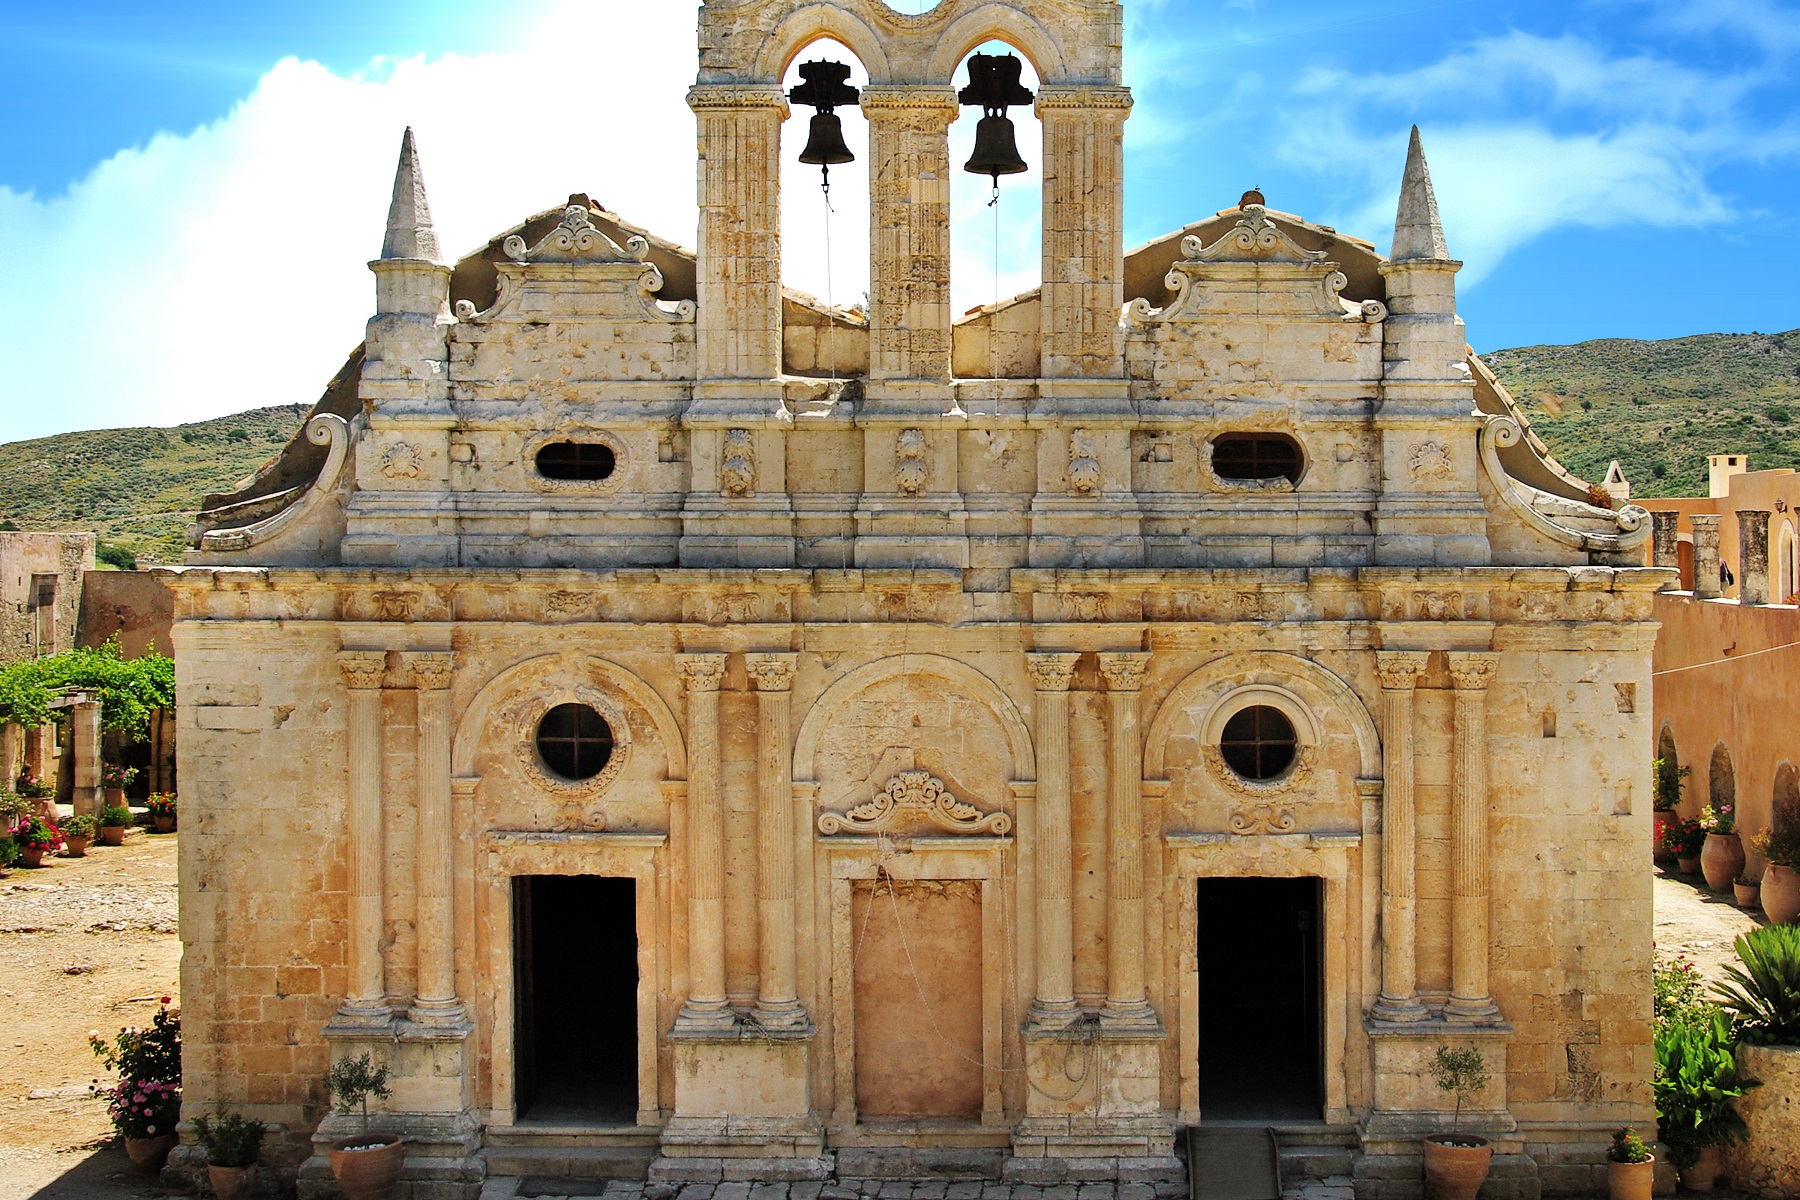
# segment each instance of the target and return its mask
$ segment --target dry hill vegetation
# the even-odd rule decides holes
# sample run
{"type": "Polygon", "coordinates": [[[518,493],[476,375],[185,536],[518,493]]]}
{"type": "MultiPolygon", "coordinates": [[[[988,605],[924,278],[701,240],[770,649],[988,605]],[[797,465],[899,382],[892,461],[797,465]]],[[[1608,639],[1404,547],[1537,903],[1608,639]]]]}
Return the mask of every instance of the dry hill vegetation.
{"type": "MultiPolygon", "coordinates": [[[[1800,329],[1782,334],[1711,334],[1664,341],[1601,340],[1566,346],[1532,346],[1494,352],[1484,357],[1529,413],[1535,428],[1565,466],[1582,477],[1597,482],[1616,457],[1639,497],[1704,494],[1708,453],[1746,452],[1754,468],[1800,467],[1800,329]]],[[[94,529],[103,542],[131,551],[142,564],[178,562],[188,523],[203,493],[228,490],[277,452],[299,428],[307,409],[282,405],[189,425],[80,432],[0,446],[0,519],[28,529],[94,529]]]]}

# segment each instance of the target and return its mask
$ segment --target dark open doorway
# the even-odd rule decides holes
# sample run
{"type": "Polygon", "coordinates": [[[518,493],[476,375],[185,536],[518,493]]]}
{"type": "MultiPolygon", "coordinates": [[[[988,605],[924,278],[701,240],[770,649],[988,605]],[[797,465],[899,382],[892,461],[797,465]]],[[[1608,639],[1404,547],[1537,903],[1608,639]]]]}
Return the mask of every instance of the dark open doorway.
{"type": "Polygon", "coordinates": [[[533,876],[514,879],[516,992],[516,1086],[519,1116],[537,1122],[590,1125],[635,1125],[637,1106],[637,953],[635,880],[592,876],[533,876]]]}
{"type": "Polygon", "coordinates": [[[1319,1120],[1322,1116],[1321,1069],[1320,888],[1318,879],[1227,878],[1198,880],[1199,1052],[1200,1106],[1203,1120],[1319,1120]]]}

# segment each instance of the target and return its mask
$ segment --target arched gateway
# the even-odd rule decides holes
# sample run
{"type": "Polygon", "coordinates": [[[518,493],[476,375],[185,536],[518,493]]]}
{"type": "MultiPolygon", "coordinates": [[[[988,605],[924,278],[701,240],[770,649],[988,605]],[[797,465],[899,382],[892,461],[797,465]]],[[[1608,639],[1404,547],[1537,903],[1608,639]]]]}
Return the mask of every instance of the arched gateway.
{"type": "MultiPolygon", "coordinates": [[[[1245,194],[1207,197],[1192,224],[1128,253],[1123,246],[1121,6],[1111,0],[945,0],[914,16],[875,0],[711,0],[700,9],[698,252],[572,195],[452,266],[440,261],[412,135],[405,138],[369,334],[293,445],[237,495],[210,500],[174,589],[182,706],[184,995],[190,1116],[223,1103],[281,1125],[303,1189],[323,1188],[341,1120],[322,1109],[318,1081],[333,1060],[366,1053],[388,1065],[394,1088],[375,1123],[410,1137],[409,1178],[473,1200],[490,1176],[646,1170],[659,1179],[788,1179],[954,1170],[1017,1180],[1179,1180],[1178,1129],[1246,1119],[1283,1124],[1285,1145],[1348,1160],[1367,1196],[1416,1173],[1420,1137],[1446,1118],[1425,1066],[1441,1046],[1479,1050],[1494,1082],[1463,1106],[1519,1191],[1584,1186],[1618,1124],[1648,1125],[1650,726],[1625,698],[1648,693],[1654,572],[1629,567],[1649,529],[1639,509],[1594,509],[1466,342],[1422,145],[1410,146],[1390,256],[1245,194]],[[964,56],[996,39],[1031,61],[1043,134],[1043,288],[956,319],[950,309],[947,127],[959,111],[964,56]],[[875,206],[867,315],[782,287],[777,153],[789,59],[822,37],[850,46],[867,70],[868,163],[875,206]]],[[[980,120],[1025,102],[987,94],[980,120]]]]}

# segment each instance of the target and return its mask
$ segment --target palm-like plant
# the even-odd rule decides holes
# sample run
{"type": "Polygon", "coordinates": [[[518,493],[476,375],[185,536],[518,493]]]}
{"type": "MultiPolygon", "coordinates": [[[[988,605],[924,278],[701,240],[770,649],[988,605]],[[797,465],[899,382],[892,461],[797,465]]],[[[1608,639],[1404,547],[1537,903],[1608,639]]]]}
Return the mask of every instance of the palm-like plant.
{"type": "Polygon", "coordinates": [[[1653,1087],[1659,1121],[1659,1138],[1669,1147],[1671,1160],[1682,1169],[1693,1165],[1705,1147],[1742,1142],[1748,1131],[1732,1102],[1759,1082],[1740,1077],[1730,1023],[1722,1010],[1716,1009],[1688,1020],[1663,1022],[1654,1033],[1655,1070],[1653,1087]]]}
{"type": "Polygon", "coordinates": [[[1725,972],[1731,982],[1714,984],[1716,992],[1736,1018],[1739,1036],[1752,1044],[1800,1045],[1800,925],[1764,927],[1738,937],[1735,946],[1741,965],[1726,965],[1725,972]]]}

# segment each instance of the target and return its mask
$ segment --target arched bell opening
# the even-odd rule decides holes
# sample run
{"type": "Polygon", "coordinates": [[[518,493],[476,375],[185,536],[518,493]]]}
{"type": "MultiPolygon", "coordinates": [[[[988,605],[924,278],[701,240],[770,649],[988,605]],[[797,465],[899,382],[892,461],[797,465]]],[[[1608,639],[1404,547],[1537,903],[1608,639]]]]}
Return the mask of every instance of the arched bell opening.
{"type": "Polygon", "coordinates": [[[1042,127],[1033,106],[1041,81],[1031,58],[1004,41],[987,41],[963,57],[951,82],[961,102],[960,115],[948,130],[951,165],[951,296],[953,308],[952,371],[957,378],[1036,378],[1040,373],[1043,184],[1042,127]]]}
{"type": "Polygon", "coordinates": [[[792,111],[781,132],[783,369],[785,374],[829,379],[867,376],[868,369],[869,217],[869,130],[858,100],[869,78],[861,59],[839,40],[821,37],[794,54],[781,81],[792,111]]]}

